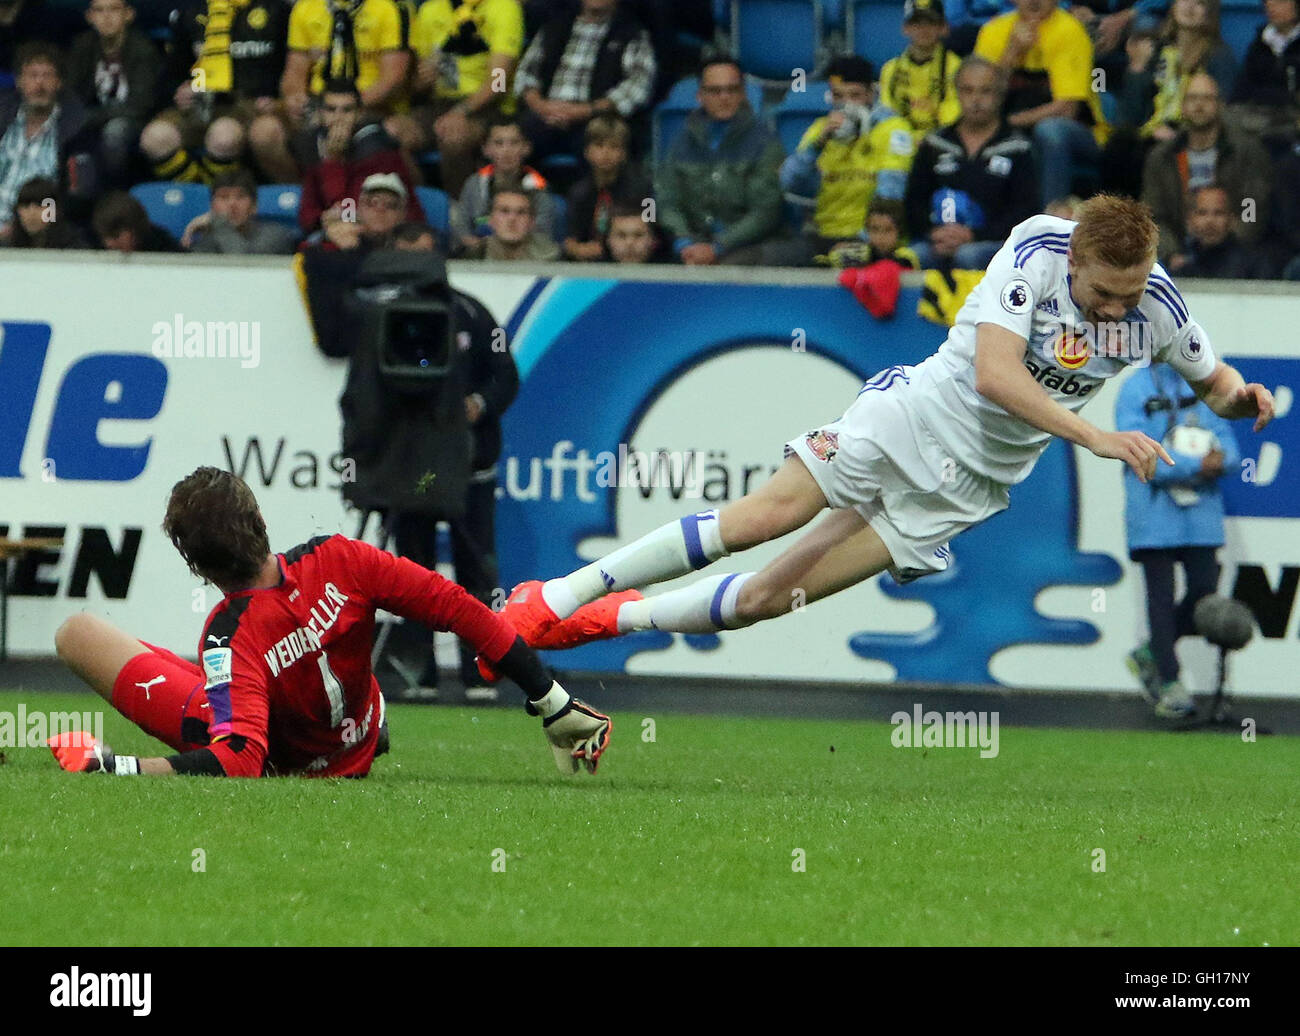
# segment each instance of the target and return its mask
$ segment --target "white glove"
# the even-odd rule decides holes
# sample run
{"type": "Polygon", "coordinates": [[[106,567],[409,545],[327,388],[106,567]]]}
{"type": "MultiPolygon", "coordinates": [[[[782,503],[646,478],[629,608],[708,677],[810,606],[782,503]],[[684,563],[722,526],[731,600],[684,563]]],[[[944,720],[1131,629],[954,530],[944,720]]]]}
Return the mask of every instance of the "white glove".
{"type": "Polygon", "coordinates": [[[612,719],[571,696],[557,683],[553,683],[547,694],[538,700],[528,702],[528,712],[542,716],[544,732],[551,745],[557,766],[562,773],[569,774],[577,773],[581,763],[591,774],[595,773],[601,756],[608,746],[613,726],[612,719]]]}

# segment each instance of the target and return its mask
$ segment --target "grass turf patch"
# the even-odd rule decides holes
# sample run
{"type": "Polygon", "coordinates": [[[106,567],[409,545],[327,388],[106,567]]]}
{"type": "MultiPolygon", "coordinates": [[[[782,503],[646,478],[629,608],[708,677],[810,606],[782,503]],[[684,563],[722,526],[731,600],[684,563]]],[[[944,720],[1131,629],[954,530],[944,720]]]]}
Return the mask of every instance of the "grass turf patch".
{"type": "MultiPolygon", "coordinates": [[[[978,749],[894,749],[886,723],[656,715],[651,742],[642,719],[606,702],[616,721],[613,743],[597,777],[558,775],[538,723],[513,708],[391,707],[392,750],[365,780],[118,779],[61,773],[46,749],[5,748],[0,780],[0,931],[6,944],[247,945],[588,945],[619,944],[1146,945],[1294,945],[1300,928],[1295,793],[1300,744],[1296,739],[1001,728],[998,757],[981,760],[978,749]]],[[[103,705],[95,696],[0,693],[0,712],[93,710],[103,705]]],[[[170,753],[106,707],[105,736],[116,751],[145,755],[170,753]]]]}

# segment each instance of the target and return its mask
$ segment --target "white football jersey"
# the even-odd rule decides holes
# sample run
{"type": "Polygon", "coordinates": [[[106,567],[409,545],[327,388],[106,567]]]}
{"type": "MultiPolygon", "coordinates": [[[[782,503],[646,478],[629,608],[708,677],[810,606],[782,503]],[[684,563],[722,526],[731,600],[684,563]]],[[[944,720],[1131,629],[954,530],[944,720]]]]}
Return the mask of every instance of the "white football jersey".
{"type": "Polygon", "coordinates": [[[1168,363],[1190,382],[1209,378],[1217,363],[1206,332],[1192,319],[1179,292],[1164,269],[1155,264],[1139,305],[1117,324],[1090,327],[1071,297],[1066,251],[1075,222],[1038,214],[1015,227],[960,310],[943,346],[914,370],[913,383],[920,391],[912,393],[918,416],[955,460],[974,471],[1007,485],[1022,482],[1053,437],[1012,415],[975,391],[976,325],[994,323],[1026,339],[1023,364],[1054,399],[1076,413],[1096,394],[1103,383],[1128,367],[1146,365],[1154,359],[1168,363]]]}

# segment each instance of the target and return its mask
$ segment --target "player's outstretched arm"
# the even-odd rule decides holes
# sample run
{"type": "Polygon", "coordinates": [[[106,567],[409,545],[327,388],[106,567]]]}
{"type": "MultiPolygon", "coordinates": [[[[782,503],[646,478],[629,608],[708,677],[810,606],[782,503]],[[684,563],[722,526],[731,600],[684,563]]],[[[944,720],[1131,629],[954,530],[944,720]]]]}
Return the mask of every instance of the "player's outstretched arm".
{"type": "Polygon", "coordinates": [[[1123,460],[1143,482],[1149,481],[1160,459],[1173,466],[1173,460],[1159,443],[1139,431],[1105,432],[1058,403],[1035,380],[1022,363],[1026,340],[1008,329],[988,322],[977,325],[975,368],[976,372],[976,390],[983,396],[1013,415],[1041,430],[1087,448],[1097,456],[1123,460]]]}
{"type": "Polygon", "coordinates": [[[1193,382],[1191,386],[1198,396],[1219,416],[1228,420],[1250,417],[1256,418],[1253,429],[1256,433],[1260,431],[1274,418],[1274,401],[1271,392],[1260,383],[1246,383],[1240,373],[1232,366],[1220,360],[1212,375],[1203,381],[1193,382]]]}

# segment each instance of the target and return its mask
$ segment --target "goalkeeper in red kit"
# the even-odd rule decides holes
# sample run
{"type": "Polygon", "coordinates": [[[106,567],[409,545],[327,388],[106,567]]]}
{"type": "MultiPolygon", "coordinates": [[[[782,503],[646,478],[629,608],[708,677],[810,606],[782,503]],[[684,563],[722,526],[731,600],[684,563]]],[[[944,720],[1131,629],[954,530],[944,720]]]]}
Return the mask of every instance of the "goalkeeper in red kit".
{"type": "Polygon", "coordinates": [[[177,754],[149,759],[116,754],[86,734],[75,733],[50,741],[56,757],[65,769],[125,775],[300,776],[365,777],[375,756],[388,748],[384,703],[370,665],[377,608],[460,635],[526,692],[529,712],[540,717],[560,770],[572,773],[584,766],[592,774],[608,744],[613,721],[568,695],[509,624],[458,585],[420,566],[341,535],[319,537],[279,555],[270,553],[264,520],[249,486],[229,472],[203,466],[173,487],[162,526],[194,574],[218,587],[225,596],[207,618],[200,640],[200,666],[136,639],[94,616],[80,613],[64,622],[55,636],[59,658],[126,717],[177,754]]]}

